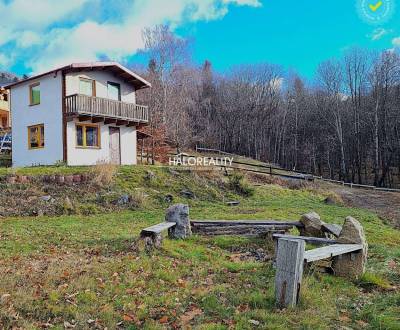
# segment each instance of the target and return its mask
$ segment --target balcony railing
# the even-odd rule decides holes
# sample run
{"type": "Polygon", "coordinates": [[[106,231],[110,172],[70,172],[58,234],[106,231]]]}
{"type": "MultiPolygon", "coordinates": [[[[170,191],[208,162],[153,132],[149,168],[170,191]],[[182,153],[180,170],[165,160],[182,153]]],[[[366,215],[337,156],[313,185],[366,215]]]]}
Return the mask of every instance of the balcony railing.
{"type": "Polygon", "coordinates": [[[148,107],[146,106],[129,103],[97,97],[93,97],[79,94],[76,94],[65,97],[66,109],[67,114],[76,115],[85,115],[131,121],[142,123],[147,123],[149,119],[148,107]]]}

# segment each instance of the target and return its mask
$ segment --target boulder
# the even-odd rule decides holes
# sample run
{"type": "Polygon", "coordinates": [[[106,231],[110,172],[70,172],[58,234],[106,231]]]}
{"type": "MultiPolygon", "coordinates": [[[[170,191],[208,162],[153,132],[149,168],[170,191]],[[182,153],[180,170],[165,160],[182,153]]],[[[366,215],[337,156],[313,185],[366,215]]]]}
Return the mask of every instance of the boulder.
{"type": "Polygon", "coordinates": [[[303,226],[300,230],[300,235],[304,236],[319,237],[325,237],[325,235],[323,231],[322,226],[325,222],[321,221],[320,216],[315,212],[311,212],[301,216],[300,222],[303,226]]]}
{"type": "Polygon", "coordinates": [[[368,246],[366,240],[363,228],[357,220],[350,216],[348,216],[345,221],[340,234],[337,239],[338,243],[347,244],[362,244],[363,247],[361,251],[340,256],[334,258],[332,266],[333,270],[336,275],[351,278],[357,278],[362,275],[365,271],[365,267],[367,259],[368,246]]]}
{"type": "Polygon", "coordinates": [[[175,204],[168,208],[166,212],[165,221],[168,222],[175,222],[177,225],[169,229],[169,237],[177,239],[184,239],[192,234],[191,229],[189,217],[189,209],[188,205],[182,204],[175,204]]]}
{"type": "Polygon", "coordinates": [[[194,193],[192,191],[188,190],[181,190],[180,194],[184,197],[190,199],[195,199],[196,197],[194,193]]]}

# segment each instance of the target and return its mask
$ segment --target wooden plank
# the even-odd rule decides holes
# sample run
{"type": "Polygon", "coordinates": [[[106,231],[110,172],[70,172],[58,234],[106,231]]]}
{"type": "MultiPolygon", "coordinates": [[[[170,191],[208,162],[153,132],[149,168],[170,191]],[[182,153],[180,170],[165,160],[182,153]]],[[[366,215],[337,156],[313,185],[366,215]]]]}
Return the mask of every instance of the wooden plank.
{"type": "Polygon", "coordinates": [[[362,244],[337,244],[314,249],[306,251],[304,254],[304,258],[306,262],[311,262],[332,257],[357,251],[362,250],[363,247],[362,244]]]}
{"type": "Polygon", "coordinates": [[[324,231],[334,235],[334,236],[339,237],[340,233],[342,229],[342,226],[335,224],[330,224],[326,223],[322,225],[322,228],[324,231]]]}
{"type": "Polygon", "coordinates": [[[296,221],[289,221],[285,220],[281,221],[277,220],[190,220],[191,226],[212,225],[228,226],[245,225],[279,225],[286,226],[301,227],[303,226],[300,222],[296,221]]]}
{"type": "Polygon", "coordinates": [[[273,234],[273,238],[277,239],[281,238],[285,238],[297,240],[302,240],[306,242],[307,243],[318,245],[331,244],[337,244],[337,241],[335,240],[323,238],[309,237],[304,236],[300,236],[280,234],[273,234]]]}
{"type": "Polygon", "coordinates": [[[141,235],[150,234],[158,234],[170,228],[175,226],[177,224],[174,222],[164,222],[146,228],[141,231],[141,235]]]}
{"type": "Polygon", "coordinates": [[[280,238],[278,241],[276,269],[275,284],[275,297],[278,307],[293,307],[298,303],[300,292],[303,271],[305,242],[301,240],[293,240],[285,238],[280,238]]]}

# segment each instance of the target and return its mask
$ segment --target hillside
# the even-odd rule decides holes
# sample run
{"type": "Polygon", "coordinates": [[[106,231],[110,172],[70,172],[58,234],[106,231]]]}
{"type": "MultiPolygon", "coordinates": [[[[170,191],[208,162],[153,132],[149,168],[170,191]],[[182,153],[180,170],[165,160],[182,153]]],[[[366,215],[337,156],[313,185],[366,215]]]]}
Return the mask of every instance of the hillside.
{"type": "Polygon", "coordinates": [[[1,193],[0,224],[0,271],[2,275],[0,286],[0,323],[3,328],[97,328],[162,329],[166,328],[229,329],[273,328],[278,329],[396,329],[400,323],[400,232],[387,225],[371,210],[344,206],[339,196],[316,184],[297,184],[277,179],[273,185],[267,176],[249,176],[244,179],[230,179],[217,172],[194,172],[168,168],[135,166],[119,168],[115,176],[113,167],[95,169],[58,167],[23,169],[16,173],[21,176],[30,175],[33,181],[19,184],[8,183],[4,177],[0,182],[1,193]],[[162,248],[149,253],[144,252],[138,239],[141,228],[162,221],[167,206],[179,202],[189,203],[191,219],[298,219],[304,213],[315,210],[325,222],[341,224],[346,216],[351,215],[363,223],[369,245],[368,271],[360,281],[350,281],[312,270],[305,276],[300,306],[280,312],[274,305],[274,271],[271,260],[273,256],[272,244],[269,240],[219,236],[214,238],[196,236],[184,241],[164,240],[162,248]],[[88,181],[65,184],[49,183],[53,176],[79,174],[88,181]],[[240,200],[239,206],[232,207],[225,205],[228,200],[240,200]],[[336,201],[332,205],[323,202],[328,195],[336,201]]]}

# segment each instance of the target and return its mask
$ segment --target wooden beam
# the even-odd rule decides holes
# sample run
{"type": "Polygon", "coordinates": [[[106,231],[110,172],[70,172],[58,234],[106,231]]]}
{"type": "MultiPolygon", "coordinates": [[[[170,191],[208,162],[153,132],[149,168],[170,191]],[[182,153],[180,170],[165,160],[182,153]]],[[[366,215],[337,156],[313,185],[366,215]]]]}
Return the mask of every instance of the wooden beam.
{"type": "Polygon", "coordinates": [[[79,115],[78,118],[79,121],[87,121],[91,120],[92,117],[87,115],[79,115]]]}
{"type": "Polygon", "coordinates": [[[136,122],[130,122],[126,125],[129,127],[136,127],[140,125],[136,122]]]}
{"type": "Polygon", "coordinates": [[[300,294],[301,285],[303,270],[304,260],[305,242],[301,240],[294,240],[283,238],[278,240],[277,260],[276,265],[275,290],[275,297],[277,305],[281,308],[290,307],[294,307],[298,302],[300,294]]]}
{"type": "Polygon", "coordinates": [[[103,117],[92,117],[92,123],[96,123],[105,121],[105,118],[103,117]]]}
{"type": "Polygon", "coordinates": [[[129,122],[126,120],[117,120],[116,125],[118,126],[127,125],[129,122]]]}
{"type": "Polygon", "coordinates": [[[117,120],[118,119],[106,118],[104,121],[105,126],[106,125],[111,124],[116,124],[117,120]]]}
{"type": "Polygon", "coordinates": [[[337,241],[335,240],[323,238],[310,237],[302,236],[289,235],[273,234],[273,238],[275,239],[284,238],[298,240],[302,240],[306,242],[307,243],[318,245],[322,245],[326,244],[328,245],[337,244],[337,241]]]}

